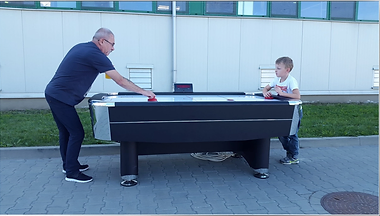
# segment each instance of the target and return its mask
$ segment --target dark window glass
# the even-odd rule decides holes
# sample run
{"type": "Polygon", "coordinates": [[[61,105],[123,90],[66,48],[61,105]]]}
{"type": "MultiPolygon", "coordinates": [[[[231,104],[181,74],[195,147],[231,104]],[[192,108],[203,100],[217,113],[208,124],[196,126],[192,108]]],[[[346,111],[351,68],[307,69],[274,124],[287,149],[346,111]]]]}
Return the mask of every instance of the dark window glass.
{"type": "Polygon", "coordinates": [[[206,4],[206,14],[217,14],[232,15],[236,15],[236,2],[228,1],[207,1],[206,4]]]}
{"type": "Polygon", "coordinates": [[[129,1],[131,2],[120,1],[119,4],[119,9],[122,10],[140,11],[147,11],[152,12],[153,8],[152,2],[138,1],[129,1]]]}
{"type": "Polygon", "coordinates": [[[113,9],[114,7],[113,1],[83,1],[82,4],[82,8],[88,8],[92,9],[90,8],[108,9],[113,9]]]}
{"type": "Polygon", "coordinates": [[[314,18],[321,18],[326,19],[327,17],[327,2],[313,2],[309,1],[311,2],[300,2],[300,8],[301,6],[300,15],[301,17],[314,18]]]}
{"type": "Polygon", "coordinates": [[[378,1],[374,2],[376,1],[372,2],[358,2],[358,14],[357,19],[360,20],[371,20],[378,21],[379,19],[379,3],[378,1]]]}
{"type": "Polygon", "coordinates": [[[298,13],[297,2],[293,1],[280,1],[278,2],[272,2],[271,12],[271,16],[274,17],[297,17],[298,13]]]}
{"type": "Polygon", "coordinates": [[[49,7],[66,8],[76,8],[76,2],[74,1],[66,1],[68,2],[62,1],[53,1],[49,2],[40,2],[40,6],[43,7],[49,7]]]}
{"type": "MultiPolygon", "coordinates": [[[[172,11],[172,2],[170,1],[158,1],[157,4],[157,11],[172,11]]],[[[187,12],[187,5],[185,1],[177,1],[176,4],[176,10],[179,12],[187,12]]]]}
{"type": "Polygon", "coordinates": [[[17,7],[21,7],[34,8],[35,6],[35,5],[34,1],[1,1],[0,4],[0,6],[4,6],[17,7]]]}
{"type": "Polygon", "coordinates": [[[344,2],[332,1],[330,7],[330,18],[333,19],[353,20],[355,19],[355,2],[351,2],[347,1],[344,2]]]}

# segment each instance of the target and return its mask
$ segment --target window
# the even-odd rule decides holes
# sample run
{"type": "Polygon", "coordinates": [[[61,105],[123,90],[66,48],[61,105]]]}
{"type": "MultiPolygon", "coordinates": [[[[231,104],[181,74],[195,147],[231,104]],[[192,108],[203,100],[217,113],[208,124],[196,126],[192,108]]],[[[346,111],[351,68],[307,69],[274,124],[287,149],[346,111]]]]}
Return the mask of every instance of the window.
{"type": "Polygon", "coordinates": [[[207,1],[206,4],[206,9],[205,14],[213,14],[230,15],[236,15],[236,2],[228,1],[207,1]]]}
{"type": "Polygon", "coordinates": [[[35,6],[35,5],[34,1],[2,1],[1,3],[0,1],[0,6],[19,7],[34,8],[35,6]]]}
{"type": "Polygon", "coordinates": [[[153,65],[138,65],[130,64],[132,65],[127,65],[127,68],[129,72],[129,79],[134,83],[140,87],[144,89],[148,89],[152,90],[153,88],[152,76],[153,70],[153,65]]]}
{"type": "MultiPolygon", "coordinates": [[[[379,2],[371,0],[355,1],[283,1],[247,1],[243,0],[239,1],[196,1],[176,1],[176,11],[180,14],[198,15],[243,16],[269,17],[292,18],[300,18],[323,19],[334,20],[357,21],[368,21],[379,22],[379,2]]],[[[0,1],[0,7],[28,8],[43,9],[49,8],[56,9],[71,9],[101,11],[124,11],[167,14],[172,12],[172,1],[137,1],[70,1],[15,1],[0,1]]]]}
{"type": "Polygon", "coordinates": [[[188,4],[188,8],[189,14],[194,15],[203,15],[204,13],[204,2],[200,1],[189,1],[188,4]]]}
{"type": "MultiPolygon", "coordinates": [[[[172,2],[170,1],[158,1],[157,4],[157,11],[172,11],[172,2]]],[[[176,11],[181,12],[187,12],[187,6],[185,1],[177,1],[176,4],[176,11]]]]}
{"type": "Polygon", "coordinates": [[[238,15],[248,15],[263,16],[267,16],[267,4],[269,4],[265,1],[259,2],[238,2],[238,15]]]}
{"type": "Polygon", "coordinates": [[[354,20],[355,18],[355,6],[356,2],[349,2],[347,1],[343,2],[332,1],[330,7],[330,19],[335,20],[354,20]]]}
{"type": "Polygon", "coordinates": [[[152,12],[153,10],[153,6],[152,2],[138,1],[120,1],[119,4],[119,8],[120,10],[137,11],[152,12]]]}
{"type": "Polygon", "coordinates": [[[109,10],[114,8],[114,2],[110,1],[85,1],[81,2],[83,10],[84,9],[95,9],[93,8],[100,9],[105,9],[109,10]]]}
{"type": "Polygon", "coordinates": [[[264,88],[276,77],[275,74],[275,65],[262,65],[259,67],[261,76],[260,79],[260,86],[258,90],[262,90],[264,88]]]}
{"type": "Polygon", "coordinates": [[[40,2],[40,7],[47,7],[64,8],[76,8],[76,2],[74,1],[67,2],[61,1],[54,1],[50,2],[51,1],[47,2],[40,2]]]}
{"type": "Polygon", "coordinates": [[[272,5],[271,10],[271,16],[274,17],[298,17],[298,11],[297,2],[295,1],[280,1],[278,2],[272,2],[271,5],[272,5]]]}
{"type": "Polygon", "coordinates": [[[358,2],[358,12],[357,19],[360,20],[369,20],[378,21],[379,19],[379,2],[377,1],[373,1],[375,2],[358,2]]]}
{"type": "Polygon", "coordinates": [[[327,2],[311,2],[313,1],[308,2],[302,1],[304,2],[300,2],[300,17],[311,18],[319,18],[326,19],[327,17],[327,2]]]}
{"type": "Polygon", "coordinates": [[[379,68],[380,67],[376,66],[374,67],[373,68],[373,85],[372,89],[379,89],[379,68]]]}

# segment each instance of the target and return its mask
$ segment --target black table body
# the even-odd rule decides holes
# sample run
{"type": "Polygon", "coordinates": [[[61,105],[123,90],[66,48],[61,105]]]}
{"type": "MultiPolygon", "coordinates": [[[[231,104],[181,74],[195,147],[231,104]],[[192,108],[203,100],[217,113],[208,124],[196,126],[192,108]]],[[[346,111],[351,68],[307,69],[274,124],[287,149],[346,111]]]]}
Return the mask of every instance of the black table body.
{"type": "Polygon", "coordinates": [[[186,94],[172,93],[156,93],[157,102],[149,102],[146,97],[132,93],[119,92],[121,93],[107,94],[103,93],[95,95],[89,99],[90,110],[94,134],[95,138],[120,142],[120,167],[122,179],[128,180],[137,178],[138,172],[138,155],[207,152],[214,152],[233,151],[241,154],[252,168],[256,170],[262,169],[267,170],[269,166],[270,138],[292,134],[295,129],[297,118],[297,111],[300,101],[294,101],[274,99],[268,100],[260,96],[241,93],[190,93],[186,94]]]}

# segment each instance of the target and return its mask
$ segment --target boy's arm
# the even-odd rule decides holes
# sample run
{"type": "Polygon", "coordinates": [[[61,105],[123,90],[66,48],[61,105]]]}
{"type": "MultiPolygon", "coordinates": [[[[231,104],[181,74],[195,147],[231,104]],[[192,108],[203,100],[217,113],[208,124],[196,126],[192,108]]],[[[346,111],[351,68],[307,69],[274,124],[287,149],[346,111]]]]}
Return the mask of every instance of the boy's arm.
{"type": "Polygon", "coordinates": [[[282,92],[281,88],[280,88],[276,86],[275,89],[279,96],[282,96],[291,98],[295,99],[299,99],[301,98],[299,89],[294,89],[293,88],[292,93],[288,93],[282,92]]]}
{"type": "Polygon", "coordinates": [[[263,91],[263,96],[266,97],[270,97],[271,96],[271,92],[268,91],[270,91],[272,87],[268,84],[263,90],[262,93],[263,91]]]}

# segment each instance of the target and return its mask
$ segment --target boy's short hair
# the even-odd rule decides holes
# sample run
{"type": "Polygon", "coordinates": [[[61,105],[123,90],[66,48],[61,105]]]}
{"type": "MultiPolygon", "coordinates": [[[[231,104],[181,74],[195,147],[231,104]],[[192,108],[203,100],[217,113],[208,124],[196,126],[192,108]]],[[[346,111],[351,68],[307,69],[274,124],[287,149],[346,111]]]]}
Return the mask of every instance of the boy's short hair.
{"type": "Polygon", "coordinates": [[[285,65],[285,68],[290,68],[290,72],[293,68],[293,62],[291,58],[287,57],[281,57],[277,59],[275,63],[278,64],[282,63],[283,64],[285,65]]]}

